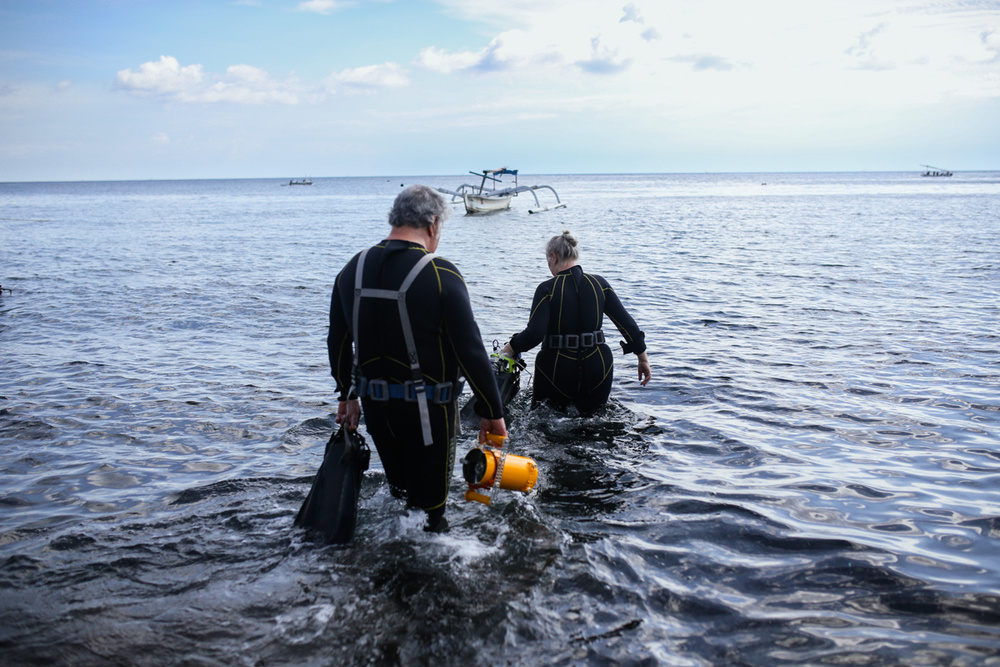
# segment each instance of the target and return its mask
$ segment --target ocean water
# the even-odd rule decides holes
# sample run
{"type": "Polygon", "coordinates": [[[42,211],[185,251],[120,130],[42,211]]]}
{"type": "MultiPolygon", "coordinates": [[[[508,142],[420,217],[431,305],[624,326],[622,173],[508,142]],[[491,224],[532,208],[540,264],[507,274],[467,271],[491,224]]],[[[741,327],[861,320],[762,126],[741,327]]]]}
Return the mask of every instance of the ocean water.
{"type": "MultiPolygon", "coordinates": [[[[336,274],[350,256],[386,235],[386,213],[402,184],[460,185],[462,176],[317,179],[312,187],[282,187],[282,180],[0,184],[0,662],[12,665],[1000,665],[1000,172],[925,179],[914,173],[548,176],[520,182],[552,184],[568,207],[531,216],[532,198],[521,196],[507,212],[473,218],[456,209],[438,252],[456,263],[466,278],[487,350],[525,325],[534,287],[548,276],[542,250],[548,237],[567,228],[580,238],[584,269],[606,276],[647,334],[654,380],[640,388],[633,357],[617,356],[612,402],[592,418],[529,410],[530,377],[514,402],[508,448],[537,460],[541,479],[532,494],[502,492],[491,507],[463,501],[464,483],[456,466],[447,534],[431,535],[390,496],[376,455],[364,481],[356,539],[347,548],[318,545],[292,525],[332,430],[336,404],[325,351],[328,298],[336,274]]],[[[459,459],[476,441],[468,432],[458,444],[459,459]]]]}

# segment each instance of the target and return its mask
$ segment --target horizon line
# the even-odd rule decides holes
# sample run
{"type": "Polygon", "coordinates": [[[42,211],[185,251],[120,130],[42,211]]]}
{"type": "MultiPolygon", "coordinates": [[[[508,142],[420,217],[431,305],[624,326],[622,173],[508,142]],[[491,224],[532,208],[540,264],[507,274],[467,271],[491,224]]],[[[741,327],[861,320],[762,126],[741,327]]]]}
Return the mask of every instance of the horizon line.
{"type": "MultiPolygon", "coordinates": [[[[233,177],[189,177],[126,179],[87,179],[0,181],[0,185],[76,183],[113,183],[209,181],[258,180],[280,180],[284,181],[305,178],[313,180],[392,178],[452,178],[456,174],[376,174],[353,176],[255,176],[233,177]]],[[[867,174],[918,173],[927,170],[923,165],[921,169],[863,170],[833,170],[829,171],[809,170],[715,171],[666,172],[599,172],[531,173],[530,176],[649,176],[728,175],[783,174],[867,174]]],[[[987,169],[947,170],[954,174],[966,173],[987,173],[1000,171],[1000,168],[987,169]]],[[[475,171],[464,175],[477,175],[475,171]]]]}

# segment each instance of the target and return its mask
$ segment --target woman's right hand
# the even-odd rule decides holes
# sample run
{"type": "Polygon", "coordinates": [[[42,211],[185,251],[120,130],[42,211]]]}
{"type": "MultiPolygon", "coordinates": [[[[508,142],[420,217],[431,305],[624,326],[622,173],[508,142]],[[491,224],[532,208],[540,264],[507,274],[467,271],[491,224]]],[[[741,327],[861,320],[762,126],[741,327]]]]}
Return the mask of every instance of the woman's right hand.
{"type": "Polygon", "coordinates": [[[647,353],[644,352],[636,356],[638,357],[638,377],[641,386],[646,386],[651,378],[651,367],[648,358],[647,353]]]}

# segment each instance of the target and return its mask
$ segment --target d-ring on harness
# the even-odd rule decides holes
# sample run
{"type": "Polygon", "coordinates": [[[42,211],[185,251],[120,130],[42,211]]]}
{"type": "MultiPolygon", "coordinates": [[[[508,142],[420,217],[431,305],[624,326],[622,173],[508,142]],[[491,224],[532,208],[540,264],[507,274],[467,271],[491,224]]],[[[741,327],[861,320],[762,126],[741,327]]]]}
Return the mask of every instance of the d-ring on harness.
{"type": "MultiPolygon", "coordinates": [[[[398,305],[401,324],[409,358],[410,367],[413,378],[413,388],[420,414],[423,440],[425,446],[432,445],[432,437],[427,398],[426,388],[420,368],[414,339],[405,301],[406,292],[423,268],[435,258],[434,254],[428,253],[415,264],[405,278],[398,291],[372,288],[363,288],[363,266],[370,247],[361,253],[357,265],[354,294],[353,313],[353,332],[356,346],[359,321],[360,298],[367,297],[396,300],[398,305]]],[[[355,359],[359,358],[356,349],[355,359]]]]}

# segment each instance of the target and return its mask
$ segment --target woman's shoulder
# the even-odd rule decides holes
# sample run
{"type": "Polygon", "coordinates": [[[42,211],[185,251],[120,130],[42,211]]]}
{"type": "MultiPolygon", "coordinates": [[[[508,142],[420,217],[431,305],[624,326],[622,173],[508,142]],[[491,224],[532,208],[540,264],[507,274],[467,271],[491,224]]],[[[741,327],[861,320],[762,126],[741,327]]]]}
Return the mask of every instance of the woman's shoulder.
{"type": "Polygon", "coordinates": [[[535,292],[552,292],[559,276],[555,276],[545,280],[538,285],[535,292]]]}
{"type": "Polygon", "coordinates": [[[604,288],[610,287],[609,282],[602,276],[598,274],[584,272],[584,276],[588,279],[596,282],[604,288]]]}

